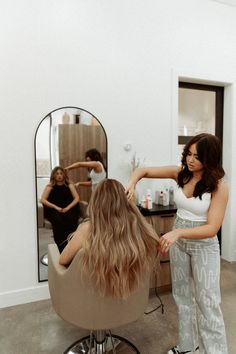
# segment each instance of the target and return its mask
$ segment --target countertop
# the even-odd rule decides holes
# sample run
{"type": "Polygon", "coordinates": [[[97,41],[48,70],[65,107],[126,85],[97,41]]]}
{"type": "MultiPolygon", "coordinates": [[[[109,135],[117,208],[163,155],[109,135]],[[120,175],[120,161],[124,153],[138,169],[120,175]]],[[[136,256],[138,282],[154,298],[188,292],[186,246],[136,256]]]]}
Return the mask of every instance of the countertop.
{"type": "Polygon", "coordinates": [[[164,206],[153,203],[153,205],[152,209],[148,209],[144,208],[140,205],[138,205],[138,207],[143,216],[161,215],[166,214],[171,214],[171,213],[175,214],[177,210],[177,208],[175,204],[173,205],[164,206]]]}

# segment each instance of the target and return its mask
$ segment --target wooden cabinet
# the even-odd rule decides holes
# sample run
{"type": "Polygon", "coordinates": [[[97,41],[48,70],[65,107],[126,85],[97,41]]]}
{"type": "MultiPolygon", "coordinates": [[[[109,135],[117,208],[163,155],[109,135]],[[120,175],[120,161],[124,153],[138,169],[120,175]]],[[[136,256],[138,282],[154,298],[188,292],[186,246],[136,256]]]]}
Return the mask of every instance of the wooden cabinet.
{"type": "MultiPolygon", "coordinates": [[[[96,148],[101,154],[103,158],[104,166],[106,166],[107,152],[107,141],[105,132],[102,126],[98,125],[94,125],[72,124],[59,124],[59,164],[62,166],[67,166],[79,161],[84,161],[86,151],[92,148],[96,148]]],[[[88,170],[85,168],[79,168],[70,171],[69,175],[70,181],[74,183],[88,180],[88,170]]],[[[91,188],[83,187],[79,189],[80,199],[87,202],[90,200],[91,192],[91,188]]]]}
{"type": "MultiPolygon", "coordinates": [[[[160,256],[160,271],[159,269],[156,275],[154,271],[152,278],[151,276],[150,288],[153,288],[157,287],[159,292],[164,291],[171,290],[171,277],[169,257],[169,253],[160,256]]],[[[172,213],[168,213],[156,215],[151,215],[145,216],[146,220],[153,226],[157,233],[160,237],[172,229],[175,218],[175,212],[170,212],[172,213]]]]}

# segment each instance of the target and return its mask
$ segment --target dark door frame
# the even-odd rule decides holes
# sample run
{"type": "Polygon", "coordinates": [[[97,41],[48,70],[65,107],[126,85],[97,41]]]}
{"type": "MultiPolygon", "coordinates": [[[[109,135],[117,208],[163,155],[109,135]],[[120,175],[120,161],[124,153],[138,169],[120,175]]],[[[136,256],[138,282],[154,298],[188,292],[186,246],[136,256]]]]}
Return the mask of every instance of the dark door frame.
{"type": "MultiPolygon", "coordinates": [[[[211,91],[215,92],[216,96],[215,101],[215,134],[223,143],[223,114],[224,92],[224,87],[220,86],[207,85],[203,84],[199,84],[187,82],[179,81],[179,88],[183,88],[190,89],[206,91],[211,91]]],[[[179,136],[178,140],[178,144],[186,144],[186,137],[188,141],[190,137],[180,136],[179,136]]]]}
{"type": "MultiPolygon", "coordinates": [[[[200,84],[187,82],[179,81],[179,88],[193,89],[196,90],[211,91],[215,92],[215,134],[221,141],[223,147],[223,116],[224,94],[224,88],[223,86],[219,86],[200,84]]],[[[178,144],[186,144],[191,137],[192,136],[178,136],[178,144]]],[[[220,251],[221,249],[221,227],[217,234],[220,246],[220,251]]]]}

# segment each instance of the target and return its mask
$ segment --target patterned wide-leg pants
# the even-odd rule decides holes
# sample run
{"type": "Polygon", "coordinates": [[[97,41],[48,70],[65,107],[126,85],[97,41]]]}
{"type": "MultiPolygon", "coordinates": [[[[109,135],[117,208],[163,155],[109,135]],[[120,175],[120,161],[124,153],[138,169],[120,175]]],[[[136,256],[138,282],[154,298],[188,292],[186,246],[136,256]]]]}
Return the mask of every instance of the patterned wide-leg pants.
{"type": "MultiPolygon", "coordinates": [[[[199,346],[199,354],[227,354],[227,348],[225,330],[223,318],[220,306],[221,297],[219,280],[220,276],[220,260],[219,245],[217,236],[212,238],[197,240],[181,239],[171,246],[170,251],[173,296],[177,306],[179,318],[179,346],[181,351],[194,351],[197,346],[199,346]]],[[[191,228],[204,224],[197,222],[193,222],[176,217],[174,228],[191,228]]]]}

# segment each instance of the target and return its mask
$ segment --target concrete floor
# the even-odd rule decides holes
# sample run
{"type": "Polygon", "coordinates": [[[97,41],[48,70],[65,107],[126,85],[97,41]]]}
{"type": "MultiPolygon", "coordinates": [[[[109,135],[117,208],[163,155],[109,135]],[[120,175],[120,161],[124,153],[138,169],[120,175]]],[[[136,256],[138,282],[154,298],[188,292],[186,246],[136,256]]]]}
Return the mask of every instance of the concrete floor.
{"type": "MultiPolygon", "coordinates": [[[[89,333],[67,323],[58,317],[52,308],[50,300],[46,300],[37,302],[5,308],[0,310],[0,354],[62,354],[66,348],[81,337],[89,333]]],[[[176,309],[171,294],[169,293],[160,295],[164,304],[164,314],[159,310],[149,315],[145,315],[136,322],[113,331],[115,334],[123,336],[135,344],[139,349],[142,354],[166,354],[167,350],[177,343],[177,318],[176,309]]],[[[231,264],[222,260],[221,286],[222,296],[222,310],[224,315],[229,349],[229,354],[236,354],[236,263],[231,264]]],[[[151,296],[148,310],[154,308],[159,302],[155,296],[151,296]]]]}

